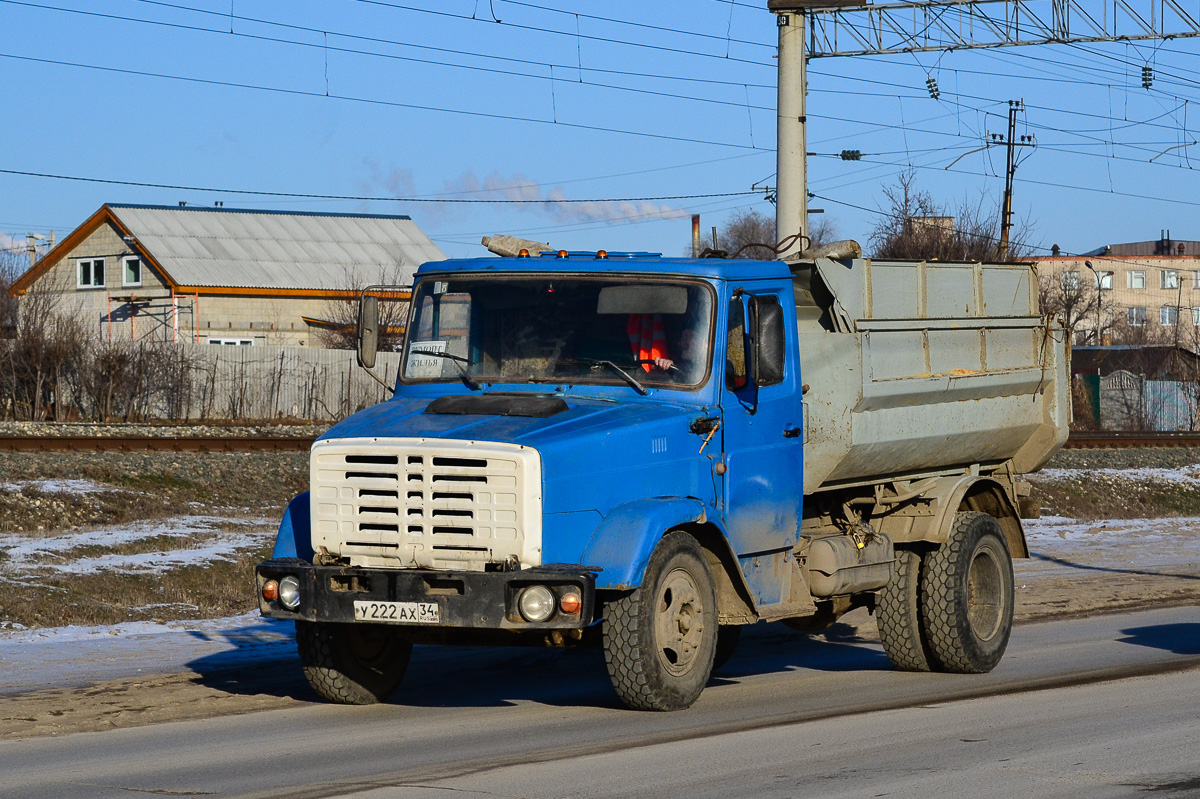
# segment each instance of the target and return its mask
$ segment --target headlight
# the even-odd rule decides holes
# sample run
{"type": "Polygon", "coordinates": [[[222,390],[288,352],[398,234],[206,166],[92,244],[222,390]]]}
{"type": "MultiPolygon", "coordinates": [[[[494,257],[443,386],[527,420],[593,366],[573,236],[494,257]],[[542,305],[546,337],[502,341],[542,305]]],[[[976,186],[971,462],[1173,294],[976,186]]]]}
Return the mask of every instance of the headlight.
{"type": "Polygon", "coordinates": [[[535,585],[522,590],[518,598],[518,609],[522,617],[531,622],[545,622],[553,615],[555,607],[555,596],[551,590],[545,586],[535,585]]]}
{"type": "Polygon", "coordinates": [[[288,576],[283,578],[279,582],[279,587],[278,591],[280,603],[289,610],[295,610],[300,603],[300,585],[298,579],[293,576],[288,576]]]}

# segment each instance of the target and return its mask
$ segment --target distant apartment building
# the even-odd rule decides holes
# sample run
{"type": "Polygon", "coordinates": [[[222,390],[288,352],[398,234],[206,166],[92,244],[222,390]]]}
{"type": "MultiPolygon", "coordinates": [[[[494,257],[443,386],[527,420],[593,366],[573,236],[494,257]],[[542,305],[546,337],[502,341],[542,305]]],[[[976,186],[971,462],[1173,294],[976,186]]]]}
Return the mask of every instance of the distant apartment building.
{"type": "Polygon", "coordinates": [[[54,247],[13,284],[12,293],[19,298],[33,291],[52,292],[61,310],[78,315],[97,336],[115,340],[152,340],[233,345],[323,346],[323,331],[343,325],[353,317],[345,309],[367,285],[411,286],[414,271],[423,262],[444,259],[445,255],[408,216],[287,212],[209,207],[106,204],[54,247]]]}
{"type": "Polygon", "coordinates": [[[1088,304],[1088,310],[1073,321],[1076,344],[1108,343],[1115,338],[1128,338],[1142,332],[1157,332],[1159,338],[1174,338],[1178,344],[1194,345],[1200,343],[1200,241],[1173,240],[1167,231],[1158,240],[1108,245],[1080,255],[1062,256],[1057,254],[1037,260],[1044,296],[1059,298],[1077,296],[1088,304]],[[1097,342],[1097,323],[1104,334],[1102,341],[1097,342]],[[1098,292],[1099,306],[1093,301],[1098,292]]]}

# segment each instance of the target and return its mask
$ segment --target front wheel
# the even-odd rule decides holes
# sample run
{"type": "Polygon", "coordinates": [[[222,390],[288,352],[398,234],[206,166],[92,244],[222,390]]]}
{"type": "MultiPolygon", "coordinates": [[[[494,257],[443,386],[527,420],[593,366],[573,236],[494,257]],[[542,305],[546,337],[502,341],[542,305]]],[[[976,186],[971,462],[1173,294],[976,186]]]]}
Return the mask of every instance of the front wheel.
{"type": "Polygon", "coordinates": [[[955,515],[950,533],[945,543],[925,556],[921,578],[921,609],[929,652],[937,671],[960,673],[986,673],[1001,660],[1011,633],[1014,603],[1014,582],[1011,558],[1007,544],[997,521],[987,513],[961,512],[955,515]]]}
{"type": "Polygon", "coordinates": [[[668,711],[687,708],[697,700],[709,678],[713,665],[718,631],[714,585],[708,562],[697,540],[684,532],[666,534],[652,554],[641,587],[607,605],[603,626],[603,641],[606,663],[614,687],[621,701],[631,709],[668,711]]]}
{"type": "Polygon", "coordinates": [[[384,700],[393,693],[403,678],[411,658],[412,644],[394,627],[375,624],[342,624],[296,621],[298,649],[304,673],[311,686],[322,698],[335,703],[357,705],[373,704],[384,700]]]}

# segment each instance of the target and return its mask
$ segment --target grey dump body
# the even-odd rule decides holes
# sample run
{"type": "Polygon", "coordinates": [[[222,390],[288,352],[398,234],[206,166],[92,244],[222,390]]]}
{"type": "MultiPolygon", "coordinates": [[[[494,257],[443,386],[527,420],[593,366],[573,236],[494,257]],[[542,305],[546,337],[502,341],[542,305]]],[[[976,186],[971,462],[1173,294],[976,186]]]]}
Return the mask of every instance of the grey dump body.
{"type": "Polygon", "coordinates": [[[973,466],[1022,473],[1038,470],[1066,440],[1070,415],[1067,349],[1063,329],[1039,314],[1036,270],[1029,264],[986,264],[819,259],[814,263],[793,265],[804,395],[804,494],[973,466]]]}

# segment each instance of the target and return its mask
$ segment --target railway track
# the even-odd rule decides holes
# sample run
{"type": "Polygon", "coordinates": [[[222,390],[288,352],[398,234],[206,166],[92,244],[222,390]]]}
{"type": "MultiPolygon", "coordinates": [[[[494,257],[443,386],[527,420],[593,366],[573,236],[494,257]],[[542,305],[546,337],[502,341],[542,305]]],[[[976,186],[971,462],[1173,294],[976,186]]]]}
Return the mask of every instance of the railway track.
{"type": "Polygon", "coordinates": [[[110,452],[117,451],[140,452],[248,452],[271,451],[308,451],[314,438],[307,436],[169,436],[132,435],[116,436],[79,436],[63,435],[29,436],[0,435],[0,452],[110,452]]]}
{"type": "MultiPolygon", "coordinates": [[[[314,439],[309,436],[173,436],[131,435],[96,436],[59,435],[30,436],[0,435],[0,452],[110,452],[114,451],[145,452],[247,452],[270,451],[307,451],[314,439]]],[[[1066,449],[1116,449],[1172,447],[1200,447],[1200,432],[1121,432],[1105,431],[1101,432],[1073,432],[1065,445],[1066,449]]]]}
{"type": "Polygon", "coordinates": [[[1089,432],[1073,431],[1065,445],[1067,449],[1112,449],[1135,448],[1180,447],[1193,447],[1200,448],[1200,432],[1170,431],[1139,431],[1135,432],[1113,431],[1089,432]]]}

